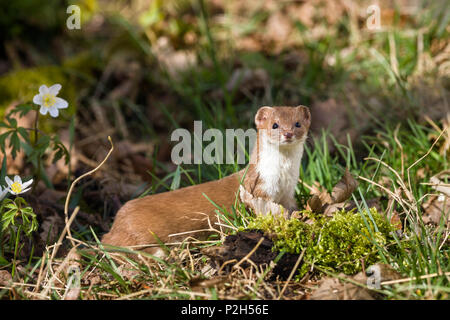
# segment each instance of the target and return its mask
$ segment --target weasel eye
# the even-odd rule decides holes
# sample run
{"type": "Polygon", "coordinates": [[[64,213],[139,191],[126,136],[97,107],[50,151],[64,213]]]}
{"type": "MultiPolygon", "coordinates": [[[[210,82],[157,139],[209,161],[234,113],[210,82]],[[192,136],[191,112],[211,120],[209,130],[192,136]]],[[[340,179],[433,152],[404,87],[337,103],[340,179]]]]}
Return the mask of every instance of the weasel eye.
{"type": "Polygon", "coordinates": [[[297,123],[296,121],[295,126],[299,128],[301,127],[301,124],[298,122],[297,123]]]}
{"type": "Polygon", "coordinates": [[[278,124],[276,123],[274,123],[272,127],[273,129],[277,129],[278,128],[278,124]]]}

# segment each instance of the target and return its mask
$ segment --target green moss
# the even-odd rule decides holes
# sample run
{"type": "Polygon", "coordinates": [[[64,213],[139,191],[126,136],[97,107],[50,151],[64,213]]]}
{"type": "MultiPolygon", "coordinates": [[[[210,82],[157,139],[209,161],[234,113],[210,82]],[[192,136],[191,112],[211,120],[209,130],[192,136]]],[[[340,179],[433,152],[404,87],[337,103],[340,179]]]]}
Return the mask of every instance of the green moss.
{"type": "Polygon", "coordinates": [[[97,80],[94,76],[94,72],[98,70],[102,70],[105,66],[98,55],[93,51],[83,51],[78,54],[65,59],[62,65],[67,72],[75,75],[77,80],[83,82],[76,84],[80,86],[85,85],[84,81],[88,81],[95,84],[97,80]]]}
{"type": "Polygon", "coordinates": [[[301,268],[299,276],[303,276],[313,264],[337,273],[353,274],[362,270],[363,260],[366,267],[376,262],[380,259],[377,246],[382,247],[393,241],[391,234],[395,229],[373,207],[368,214],[367,211],[360,213],[352,211],[348,212],[342,211],[336,213],[331,219],[306,211],[302,213],[311,219],[312,223],[308,224],[297,219],[286,219],[281,216],[268,215],[255,217],[249,224],[247,229],[259,229],[270,235],[274,243],[273,250],[299,254],[306,248],[301,268]]]}

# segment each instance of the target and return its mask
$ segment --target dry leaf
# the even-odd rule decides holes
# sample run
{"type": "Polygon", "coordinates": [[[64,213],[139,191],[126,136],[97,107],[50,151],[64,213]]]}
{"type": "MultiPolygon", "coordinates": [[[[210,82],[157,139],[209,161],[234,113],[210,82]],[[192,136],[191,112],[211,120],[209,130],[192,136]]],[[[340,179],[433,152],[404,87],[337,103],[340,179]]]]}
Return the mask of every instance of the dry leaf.
{"type": "Polygon", "coordinates": [[[357,181],[356,181],[350,173],[347,167],[343,177],[336,185],[333,189],[332,192],[331,197],[333,201],[333,203],[337,203],[342,202],[350,198],[352,193],[354,192],[358,185],[357,181]]]}
{"type": "Polygon", "coordinates": [[[394,228],[398,230],[402,230],[402,223],[400,219],[399,215],[395,210],[392,214],[390,221],[390,224],[395,227],[394,228]]]}
{"type": "Polygon", "coordinates": [[[425,224],[430,224],[439,225],[441,221],[443,213],[447,215],[444,224],[447,225],[449,224],[450,216],[450,186],[444,183],[437,177],[445,174],[448,172],[443,172],[431,178],[430,181],[433,185],[432,188],[438,192],[438,195],[432,196],[427,201],[423,206],[424,214],[422,218],[425,224]]]}
{"type": "MultiPolygon", "coordinates": [[[[326,278],[321,281],[320,286],[313,292],[310,298],[312,300],[374,300],[368,289],[354,284],[349,282],[341,281],[336,278],[326,278]]],[[[355,281],[359,280],[360,284],[365,284],[365,280],[367,277],[361,272],[351,279],[355,281]]],[[[345,277],[344,273],[339,276],[345,277]]]]}
{"type": "MultiPolygon", "coordinates": [[[[328,277],[323,279],[320,283],[319,287],[313,291],[310,300],[372,300],[377,299],[380,297],[379,293],[369,289],[367,286],[369,278],[373,276],[371,275],[367,276],[364,272],[360,272],[354,276],[349,277],[342,274],[338,275],[342,278],[350,279],[352,281],[362,284],[363,286],[358,285],[348,281],[328,277]]],[[[379,269],[379,282],[401,279],[401,275],[390,266],[385,264],[377,264],[373,266],[379,269]]]]}
{"type": "Polygon", "coordinates": [[[336,211],[337,212],[342,210],[347,207],[346,206],[344,202],[340,202],[342,203],[336,203],[327,205],[323,213],[324,215],[328,217],[332,217],[336,211]]]}
{"type": "Polygon", "coordinates": [[[323,211],[323,205],[318,195],[313,195],[307,202],[307,208],[305,209],[312,211],[310,212],[318,213],[322,213],[323,211]]]}
{"type": "Polygon", "coordinates": [[[0,286],[8,286],[12,281],[12,277],[10,273],[6,270],[0,270],[0,286]]]}
{"type": "Polygon", "coordinates": [[[344,175],[341,179],[335,186],[332,191],[331,197],[327,190],[319,191],[323,188],[318,187],[317,185],[313,185],[311,192],[314,195],[307,201],[307,208],[313,212],[318,213],[323,213],[327,216],[332,216],[335,212],[346,208],[345,201],[349,199],[356,188],[357,188],[358,184],[357,182],[350,173],[347,168],[344,175]]]}
{"type": "Polygon", "coordinates": [[[450,198],[443,195],[438,196],[434,196],[430,197],[428,201],[423,205],[424,213],[422,219],[425,224],[430,224],[439,225],[442,217],[442,213],[446,213],[447,217],[446,221],[444,221],[444,224],[447,225],[449,224],[450,216],[450,198]]]}
{"type": "Polygon", "coordinates": [[[448,184],[443,183],[442,181],[435,176],[431,178],[430,181],[433,185],[432,188],[438,192],[439,192],[447,196],[448,197],[450,197],[450,185],[448,184]]]}
{"type": "Polygon", "coordinates": [[[73,288],[70,288],[67,292],[63,300],[77,300],[79,296],[81,291],[81,287],[77,287],[73,288]]]}

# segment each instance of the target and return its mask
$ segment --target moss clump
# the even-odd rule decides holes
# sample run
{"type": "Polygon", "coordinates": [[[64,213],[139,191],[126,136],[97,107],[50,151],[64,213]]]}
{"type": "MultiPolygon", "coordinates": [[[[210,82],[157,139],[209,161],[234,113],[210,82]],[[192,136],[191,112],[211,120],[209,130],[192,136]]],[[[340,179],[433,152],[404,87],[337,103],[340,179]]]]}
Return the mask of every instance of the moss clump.
{"type": "Polygon", "coordinates": [[[296,219],[286,219],[281,216],[268,215],[255,217],[249,224],[247,229],[257,229],[262,230],[271,237],[274,243],[273,250],[284,251],[290,253],[299,254],[306,248],[301,268],[299,276],[301,277],[309,270],[311,263],[337,273],[353,274],[362,270],[362,260],[367,267],[380,259],[377,246],[382,247],[395,240],[391,235],[394,230],[393,226],[373,208],[368,211],[361,212],[345,211],[337,212],[331,219],[306,211],[302,212],[312,220],[311,225],[296,219]]]}

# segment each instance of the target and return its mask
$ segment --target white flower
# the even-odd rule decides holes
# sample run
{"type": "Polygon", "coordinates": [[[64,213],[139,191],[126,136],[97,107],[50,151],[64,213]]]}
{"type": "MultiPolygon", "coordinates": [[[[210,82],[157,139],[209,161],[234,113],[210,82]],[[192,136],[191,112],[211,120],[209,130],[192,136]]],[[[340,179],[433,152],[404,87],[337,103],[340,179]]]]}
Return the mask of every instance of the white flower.
{"type": "Polygon", "coordinates": [[[8,191],[15,195],[21,194],[26,192],[31,189],[30,188],[26,188],[31,185],[33,181],[33,179],[30,180],[22,184],[22,180],[17,174],[14,178],[14,183],[9,177],[5,177],[5,181],[7,182],[8,186],[8,191]]]}
{"type": "Polygon", "coordinates": [[[61,84],[55,84],[48,88],[45,84],[39,87],[39,94],[35,95],[33,99],[34,103],[41,106],[40,110],[39,110],[41,114],[46,115],[48,111],[52,117],[57,117],[59,113],[59,109],[63,109],[68,107],[68,102],[63,99],[55,96],[59,93],[61,88],[61,84]]]}
{"type": "Polygon", "coordinates": [[[9,189],[5,187],[4,189],[3,186],[0,186],[0,201],[3,200],[9,191],[9,189]]]}

